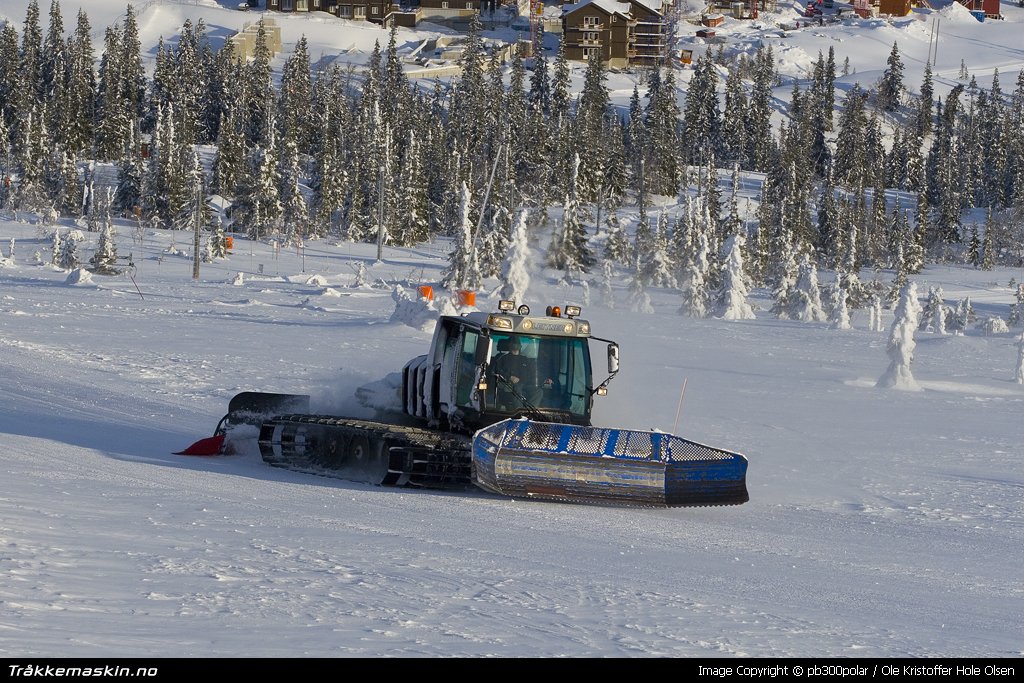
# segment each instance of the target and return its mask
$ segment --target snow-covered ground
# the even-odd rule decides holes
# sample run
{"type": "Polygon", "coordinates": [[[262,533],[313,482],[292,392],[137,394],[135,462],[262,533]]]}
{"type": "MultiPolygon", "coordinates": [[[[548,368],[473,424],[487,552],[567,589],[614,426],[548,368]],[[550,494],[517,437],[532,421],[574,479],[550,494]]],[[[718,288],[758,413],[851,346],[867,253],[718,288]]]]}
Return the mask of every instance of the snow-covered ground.
{"type": "MultiPolygon", "coordinates": [[[[133,256],[134,275],[74,277],[49,265],[48,226],[0,221],[0,245],[15,239],[15,255],[0,266],[1,434],[0,540],[5,578],[0,584],[0,653],[9,656],[988,656],[1022,655],[1024,508],[1020,462],[1024,387],[1014,381],[1020,329],[995,336],[918,334],[913,373],[924,392],[877,389],[875,383],[887,368],[886,333],[868,331],[866,311],[855,311],[851,331],[773,318],[763,292],[754,291],[755,321],[696,320],[678,315],[678,293],[652,290],[653,316],[628,311],[625,285],[617,285],[615,309],[555,283],[557,273],[537,271],[529,291],[530,304],[581,302],[596,334],[622,343],[623,369],[596,410],[597,425],[663,429],[748,455],[750,502],[726,508],[622,509],[514,500],[474,491],[435,492],[381,488],[272,469],[253,452],[209,459],[171,454],[212,431],[232,395],[243,390],[309,392],[317,410],[351,412],[355,387],[382,378],[427,348],[429,332],[394,317],[393,287],[436,282],[449,248],[441,242],[412,249],[386,248],[379,264],[374,245],[310,243],[302,253],[236,239],[231,257],[202,267],[194,281],[187,234],[119,228],[119,254],[133,256]],[[366,284],[356,285],[361,262],[366,284]]],[[[948,303],[970,295],[979,314],[1005,316],[1021,271],[928,267],[915,282],[942,286],[948,303]]],[[[88,233],[79,253],[87,258],[96,236],[88,233]]]]}
{"type": "MultiPolygon", "coordinates": [[[[380,488],[273,469],[252,452],[210,459],[171,454],[212,431],[232,395],[245,390],[311,393],[315,410],[350,413],[355,387],[381,379],[426,349],[431,334],[419,322],[394,319],[393,287],[437,282],[450,245],[442,241],[407,250],[387,247],[379,264],[375,246],[314,241],[298,252],[235,237],[233,254],[192,274],[190,234],[117,227],[119,252],[136,266],[122,275],[74,277],[49,265],[51,226],[0,218],[0,436],[0,477],[0,655],[11,657],[457,656],[576,657],[1020,657],[1024,652],[1024,508],[1022,468],[1024,387],[1015,381],[1021,328],[997,335],[917,333],[912,373],[923,392],[875,388],[890,362],[885,347],[893,312],[883,311],[884,331],[869,331],[866,310],[854,311],[851,330],[773,318],[765,291],[754,291],[755,320],[726,321],[680,317],[678,292],[649,289],[655,314],[631,312],[624,280],[616,283],[614,308],[590,291],[556,285],[558,273],[536,269],[527,303],[581,303],[597,335],[621,342],[624,367],[594,414],[597,425],[660,429],[747,454],[750,501],[742,506],[662,510],[605,508],[510,499],[475,491],[429,492],[380,488]]],[[[854,20],[782,34],[771,15],[752,25],[729,21],[718,31],[749,46],[771,40],[787,76],[801,78],[818,53],[835,45],[838,65],[850,58],[848,82],[877,80],[894,40],[905,56],[907,86],[917,89],[938,14],[937,94],[957,80],[962,59],[984,88],[996,67],[1006,89],[1022,67],[1018,30],[1024,11],[1004,2],[1005,22],[965,20],[956,6],[897,20],[854,20]]],[[[929,266],[914,278],[921,294],[938,285],[951,305],[969,295],[979,315],[1005,317],[1024,270],[929,266]]],[[[147,56],[187,18],[203,17],[214,34],[224,37],[259,15],[236,11],[234,2],[193,1],[137,4],[147,56]]],[[[277,16],[286,46],[306,34],[312,54],[360,60],[385,31],[316,16],[277,16]]],[[[66,27],[81,7],[88,11],[96,45],[125,9],[121,0],[61,3],[66,27]]],[[[628,101],[638,74],[609,74],[614,102],[628,101]]],[[[25,0],[0,0],[0,19],[24,20],[25,0]]],[[[87,233],[79,254],[87,260],[97,236],[87,233]]],[[[775,92],[784,103],[790,82],[775,92]]],[[[481,292],[480,308],[495,303],[481,292]]]]}

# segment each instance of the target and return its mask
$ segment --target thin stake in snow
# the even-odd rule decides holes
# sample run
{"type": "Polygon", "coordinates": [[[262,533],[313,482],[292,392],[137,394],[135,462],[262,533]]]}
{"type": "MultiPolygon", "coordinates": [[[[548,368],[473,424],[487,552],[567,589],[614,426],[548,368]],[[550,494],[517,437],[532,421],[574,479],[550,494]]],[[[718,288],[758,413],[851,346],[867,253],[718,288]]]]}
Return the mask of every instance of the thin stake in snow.
{"type": "Polygon", "coordinates": [[[688,378],[684,378],[684,380],[681,391],[677,407],[677,410],[673,427],[672,433],[677,433],[678,426],[681,413],[686,386],[688,378]]]}

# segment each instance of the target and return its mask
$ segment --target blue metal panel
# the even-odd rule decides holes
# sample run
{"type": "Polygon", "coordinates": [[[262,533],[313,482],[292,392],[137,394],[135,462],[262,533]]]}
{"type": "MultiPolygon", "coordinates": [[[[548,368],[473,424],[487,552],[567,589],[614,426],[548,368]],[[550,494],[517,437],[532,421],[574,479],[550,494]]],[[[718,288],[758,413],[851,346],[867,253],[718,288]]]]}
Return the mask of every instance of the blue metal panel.
{"type": "Polygon", "coordinates": [[[478,431],[473,440],[474,484],[499,494],[577,502],[656,506],[719,505],[744,503],[748,500],[745,480],[747,461],[743,455],[704,445],[665,433],[589,427],[518,420],[507,420],[478,431]]]}

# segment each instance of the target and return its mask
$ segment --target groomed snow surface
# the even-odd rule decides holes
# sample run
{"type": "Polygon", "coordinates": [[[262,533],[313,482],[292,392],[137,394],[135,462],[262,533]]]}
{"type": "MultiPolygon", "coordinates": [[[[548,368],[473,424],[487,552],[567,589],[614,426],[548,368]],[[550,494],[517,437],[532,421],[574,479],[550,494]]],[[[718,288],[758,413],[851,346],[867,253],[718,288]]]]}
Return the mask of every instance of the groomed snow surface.
{"type": "MultiPolygon", "coordinates": [[[[917,333],[912,371],[923,392],[875,388],[890,362],[885,348],[894,312],[883,311],[884,331],[868,331],[866,310],[853,311],[851,330],[772,318],[764,291],[751,293],[756,319],[729,321],[680,317],[678,292],[649,289],[655,314],[631,313],[625,281],[615,286],[615,309],[556,283],[558,273],[536,269],[528,303],[582,303],[596,335],[620,341],[624,368],[596,409],[595,424],[668,431],[747,454],[750,501],[742,506],[661,510],[609,508],[502,498],[474,490],[446,492],[382,488],[273,469],[251,448],[238,455],[201,458],[171,454],[211,433],[232,395],[244,390],[310,393],[316,411],[355,414],[354,388],[380,380],[426,349],[431,335],[418,314],[396,318],[395,287],[437,282],[450,245],[440,242],[409,250],[387,247],[377,263],[375,245],[315,242],[296,252],[235,237],[233,255],[192,271],[189,234],[118,227],[119,254],[137,266],[117,276],[72,277],[48,264],[50,226],[2,221],[3,254],[15,237],[15,254],[0,266],[0,346],[3,354],[0,540],[6,579],[0,585],[0,653],[9,656],[178,656],[851,657],[1021,656],[1023,510],[1020,460],[1024,387],[1014,380],[1020,328],[998,335],[917,333]]],[[[970,295],[978,313],[1006,317],[1016,271],[928,267],[915,281],[942,287],[949,304],[970,295]]],[[[78,253],[86,260],[97,234],[87,233],[78,253]]],[[[478,308],[496,304],[481,292],[478,308]]]]}

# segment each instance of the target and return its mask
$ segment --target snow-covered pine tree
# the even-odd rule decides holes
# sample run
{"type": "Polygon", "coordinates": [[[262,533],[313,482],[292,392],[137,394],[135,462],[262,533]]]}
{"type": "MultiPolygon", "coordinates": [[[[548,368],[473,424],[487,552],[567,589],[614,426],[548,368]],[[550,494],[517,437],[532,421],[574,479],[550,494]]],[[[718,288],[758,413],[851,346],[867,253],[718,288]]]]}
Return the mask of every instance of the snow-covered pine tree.
{"type": "Polygon", "coordinates": [[[916,391],[922,390],[910,371],[916,345],[914,334],[919,324],[920,304],[917,299],[917,285],[909,280],[902,290],[895,312],[895,318],[891,328],[887,345],[887,353],[890,359],[889,367],[876,383],[876,387],[916,391]]]}
{"type": "Polygon", "coordinates": [[[742,252],[744,238],[740,233],[730,237],[725,244],[727,255],[721,270],[722,274],[722,284],[715,297],[714,313],[716,317],[727,320],[754,319],[755,315],[753,309],[747,301],[748,291],[747,284],[747,277],[744,271],[742,252]]]}
{"type": "Polygon", "coordinates": [[[527,228],[527,214],[526,210],[521,210],[514,223],[507,255],[502,265],[502,277],[501,298],[520,301],[525,301],[530,282],[529,264],[533,261],[527,228]]]}

